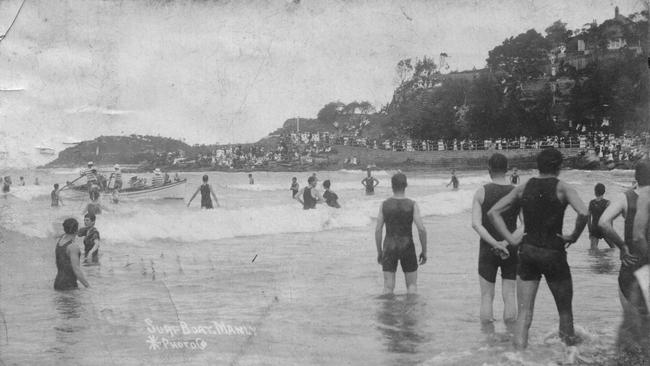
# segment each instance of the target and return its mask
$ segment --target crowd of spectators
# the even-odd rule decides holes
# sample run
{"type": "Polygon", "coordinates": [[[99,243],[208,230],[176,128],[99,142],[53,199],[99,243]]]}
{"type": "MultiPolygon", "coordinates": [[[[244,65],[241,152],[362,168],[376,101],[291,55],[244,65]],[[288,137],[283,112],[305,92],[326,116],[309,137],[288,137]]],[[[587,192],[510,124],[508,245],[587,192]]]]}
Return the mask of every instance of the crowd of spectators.
{"type": "MultiPolygon", "coordinates": [[[[370,139],[363,137],[332,134],[303,132],[279,136],[279,143],[273,148],[257,145],[236,145],[218,146],[198,155],[188,157],[181,152],[170,152],[166,154],[159,154],[156,163],[162,165],[186,166],[191,165],[231,168],[242,168],[265,165],[271,162],[284,163],[291,163],[295,162],[312,163],[329,153],[335,145],[353,146],[390,151],[430,151],[507,150],[540,149],[547,147],[566,148],[574,148],[596,156],[607,162],[613,162],[636,159],[641,151],[639,146],[647,146],[650,141],[650,134],[616,136],[602,132],[589,132],[534,138],[525,136],[506,138],[476,139],[380,139],[370,139]]],[[[345,161],[353,165],[356,160],[353,156],[345,161]]]]}

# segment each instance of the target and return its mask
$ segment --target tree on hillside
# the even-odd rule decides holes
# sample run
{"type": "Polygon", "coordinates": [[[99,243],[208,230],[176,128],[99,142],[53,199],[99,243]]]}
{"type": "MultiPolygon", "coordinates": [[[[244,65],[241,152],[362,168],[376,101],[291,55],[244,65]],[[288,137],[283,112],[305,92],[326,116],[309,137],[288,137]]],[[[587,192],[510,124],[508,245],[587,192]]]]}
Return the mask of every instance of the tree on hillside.
{"type": "Polygon", "coordinates": [[[327,104],[318,112],[317,117],[320,122],[330,124],[335,122],[340,113],[339,110],[345,106],[345,104],[339,101],[331,102],[327,104]]]}
{"type": "Polygon", "coordinates": [[[550,26],[545,29],[546,36],[545,39],[550,43],[551,47],[556,47],[562,44],[566,44],[567,40],[571,37],[572,31],[566,28],[567,23],[562,22],[561,20],[557,20],[550,26]]]}
{"type": "Polygon", "coordinates": [[[399,61],[396,67],[396,72],[398,81],[400,85],[412,78],[414,69],[412,64],[412,60],[410,58],[404,59],[399,61]]]}
{"type": "Polygon", "coordinates": [[[361,113],[365,114],[369,114],[377,112],[376,111],[375,107],[369,102],[367,101],[363,101],[359,103],[359,106],[361,113]]]}
{"type": "Polygon", "coordinates": [[[506,72],[508,76],[519,82],[539,77],[544,74],[544,68],[548,61],[547,54],[550,48],[550,42],[532,28],[525,33],[520,34],[516,37],[507,39],[500,45],[489,51],[489,56],[487,60],[488,67],[494,72],[501,71],[506,72]]]}

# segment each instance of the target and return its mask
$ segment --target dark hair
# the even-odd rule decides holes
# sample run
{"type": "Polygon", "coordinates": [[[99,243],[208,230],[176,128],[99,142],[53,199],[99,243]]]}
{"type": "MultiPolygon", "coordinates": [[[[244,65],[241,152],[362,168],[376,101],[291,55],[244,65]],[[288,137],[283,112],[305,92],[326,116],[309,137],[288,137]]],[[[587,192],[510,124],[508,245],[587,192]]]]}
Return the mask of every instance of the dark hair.
{"type": "Polygon", "coordinates": [[[310,184],[314,182],[315,180],[316,182],[316,177],[312,176],[311,175],[308,179],[308,183],[310,184]]]}
{"type": "Polygon", "coordinates": [[[250,177],[253,175],[250,173],[247,175],[250,177]]]}
{"type": "Polygon", "coordinates": [[[90,193],[90,199],[93,201],[95,201],[99,199],[100,194],[98,190],[96,189],[92,189],[90,193]]]}
{"type": "Polygon", "coordinates": [[[393,192],[403,192],[407,186],[407,177],[402,173],[397,173],[392,176],[391,180],[391,184],[393,192]]]}
{"type": "Polygon", "coordinates": [[[330,180],[328,179],[329,180],[325,180],[323,183],[323,187],[327,188],[328,189],[330,188],[331,184],[330,180]]]}
{"type": "Polygon", "coordinates": [[[208,175],[203,175],[202,180],[203,182],[207,182],[208,180],[208,175]]]}
{"type": "Polygon", "coordinates": [[[85,214],[84,218],[88,218],[89,219],[93,222],[97,221],[96,220],[96,215],[94,213],[90,213],[90,212],[85,214]]]}
{"type": "Polygon", "coordinates": [[[596,196],[600,196],[604,195],[606,190],[605,186],[601,183],[597,183],[594,188],[594,192],[596,196]]]}
{"type": "Polygon", "coordinates": [[[56,189],[60,188],[59,187],[59,184],[57,183],[55,183],[53,187],[56,189]]]}
{"type": "Polygon", "coordinates": [[[64,219],[63,226],[64,232],[67,234],[75,234],[77,233],[79,224],[77,220],[73,218],[69,218],[65,220],[64,219]]]}
{"type": "Polygon", "coordinates": [[[646,186],[650,185],[650,160],[642,160],[637,163],[635,167],[635,179],[639,186],[646,186]]]}
{"type": "Polygon", "coordinates": [[[537,163],[538,169],[540,174],[558,174],[561,168],[563,157],[560,151],[554,148],[546,148],[539,153],[537,157],[537,163]]]}
{"type": "Polygon", "coordinates": [[[297,177],[292,177],[292,180],[297,180],[297,177]]]}
{"type": "Polygon", "coordinates": [[[506,173],[508,169],[508,160],[504,155],[499,153],[494,153],[488,160],[488,167],[491,172],[500,173],[506,173]]]}

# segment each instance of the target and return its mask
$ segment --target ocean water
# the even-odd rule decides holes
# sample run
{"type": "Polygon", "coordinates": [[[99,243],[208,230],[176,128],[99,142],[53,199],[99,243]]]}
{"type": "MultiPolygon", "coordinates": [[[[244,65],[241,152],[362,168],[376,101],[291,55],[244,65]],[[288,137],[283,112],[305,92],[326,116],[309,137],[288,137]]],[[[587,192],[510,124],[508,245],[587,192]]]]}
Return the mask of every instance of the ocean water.
{"type": "MultiPolygon", "coordinates": [[[[147,365],[151,364],[242,365],[552,365],[563,361],[563,348],[556,336],[557,314],[548,288],[542,283],[537,299],[529,350],[515,353],[508,341],[489,343],[481,333],[478,316],[480,303],[477,268],[478,237],[471,228],[471,202],[474,191],[490,179],[485,172],[459,172],[461,190],[452,191],[444,186],[450,181],[447,173],[410,172],[407,195],[419,202],[429,237],[429,262],[418,270],[419,295],[406,298],[402,272],[398,272],[395,299],[381,298],[382,272],[375,259],[374,226],[380,202],[390,196],[390,171],[375,172],[380,183],[374,196],[365,196],[360,182],[366,174],[360,171],[316,172],[321,181],[329,178],[343,208],[339,210],[323,207],[306,212],[291,198],[290,177],[297,176],[302,187],[309,173],[253,173],[256,184],[251,186],[245,173],[209,173],[210,180],[223,208],[207,211],[199,209],[199,196],[188,209],[185,204],[200,183],[201,173],[182,174],[189,179],[184,200],[126,200],[117,205],[103,202],[107,210],[98,217],[96,225],[101,234],[100,265],[83,267],[92,287],[63,293],[52,290],[55,273],[54,248],[64,218],[75,217],[81,222],[86,201],[64,200],[64,207],[50,208],[49,197],[52,183],[74,179],[76,172],[68,170],[13,171],[14,183],[20,173],[31,184],[38,175],[41,186],[12,187],[10,194],[0,198],[0,362],[9,365],[55,364],[76,365],[147,365]]],[[[621,316],[616,278],[619,266],[617,250],[590,252],[587,232],[568,250],[574,278],[574,314],[576,327],[586,340],[580,347],[582,360],[594,364],[609,364],[614,358],[613,346],[621,316]]],[[[614,198],[632,184],[632,171],[595,172],[565,171],[561,177],[576,186],[585,202],[591,199],[595,182],[607,185],[607,198],[614,198]]],[[[499,283],[494,307],[498,333],[504,333],[499,283]]],[[[570,209],[566,217],[565,229],[570,231],[575,216],[570,209]]],[[[534,172],[521,172],[524,181],[534,172]]]]}

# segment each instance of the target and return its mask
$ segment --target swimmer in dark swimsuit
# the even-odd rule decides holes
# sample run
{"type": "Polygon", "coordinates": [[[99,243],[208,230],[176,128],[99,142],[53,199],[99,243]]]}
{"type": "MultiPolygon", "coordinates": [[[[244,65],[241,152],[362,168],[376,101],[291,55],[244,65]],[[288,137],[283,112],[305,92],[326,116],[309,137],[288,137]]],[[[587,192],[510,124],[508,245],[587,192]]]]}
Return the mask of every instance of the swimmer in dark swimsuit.
{"type": "Polygon", "coordinates": [[[559,315],[559,336],[568,347],[569,357],[575,356],[577,339],[574,329],[572,307],[573,287],[570,269],[566,259],[566,249],[579,238],[587,223],[588,211],[586,206],[572,186],[558,179],[563,158],[561,153],[553,148],[546,148],[537,157],[539,176],[531,179],[524,185],[518,186],[493,206],[488,215],[497,231],[512,245],[519,247],[519,261],[517,271],[517,293],[519,308],[514,343],[519,350],[528,346],[528,332],[532,322],[534,304],[540,280],[543,274],[554,298],[559,315]],[[502,215],[511,209],[522,208],[525,228],[523,240],[515,236],[509,231],[502,215]],[[574,230],[569,236],[562,233],[564,215],[567,205],[571,206],[577,214],[574,230]]]}
{"type": "MultiPolygon", "coordinates": [[[[507,243],[499,233],[493,227],[487,216],[489,209],[503,197],[514,189],[513,185],[507,183],[505,177],[508,167],[508,161],[504,155],[497,153],[491,156],[488,161],[489,172],[492,182],[478,189],[474,196],[472,214],[472,226],[480,237],[479,257],[478,269],[481,293],[481,305],[480,316],[482,328],[488,334],[494,334],[493,304],[495,292],[495,283],[498,269],[501,268],[502,286],[502,296],[504,303],[503,320],[510,329],[516,320],[517,314],[516,297],[516,279],[517,257],[515,248],[507,243]]],[[[518,210],[514,208],[504,214],[504,218],[509,232],[514,232],[517,226],[518,210]]],[[[524,234],[521,229],[514,236],[520,236],[524,234]]]]}
{"type": "Polygon", "coordinates": [[[299,191],[299,185],[296,177],[293,177],[290,189],[292,192],[292,198],[295,198],[299,191]]]}
{"type": "Polygon", "coordinates": [[[100,236],[99,232],[95,226],[96,217],[95,214],[88,212],[84,217],[84,227],[80,229],[77,234],[80,237],[84,237],[84,261],[94,263],[98,263],[98,250],[100,246],[100,236]]]}
{"type": "Polygon", "coordinates": [[[338,202],[338,195],[332,191],[330,189],[331,184],[330,180],[325,180],[323,183],[323,189],[324,187],[325,191],[323,194],[323,198],[328,206],[336,208],[340,208],[341,207],[339,203],[338,202]]]}
{"type": "Polygon", "coordinates": [[[452,185],[453,189],[456,190],[459,188],[459,181],[456,175],[455,174],[455,169],[452,169],[451,175],[451,179],[449,183],[446,186],[452,185]]]}
{"type": "Polygon", "coordinates": [[[60,184],[56,183],[53,186],[54,189],[51,193],[51,207],[58,207],[62,205],[63,205],[63,203],[60,197],[59,185],[60,184]]]}
{"type": "Polygon", "coordinates": [[[513,172],[510,178],[511,184],[516,185],[518,184],[520,179],[519,177],[517,168],[513,168],[513,172]]]}
{"type": "Polygon", "coordinates": [[[79,247],[73,244],[75,239],[78,228],[78,221],[72,218],[64,220],[63,226],[65,234],[58,240],[55,250],[55,254],[57,270],[57,274],[54,283],[54,290],[70,290],[78,288],[77,279],[86,287],[90,287],[80,266],[80,261],[81,253],[79,247]]]}
{"type": "Polygon", "coordinates": [[[606,188],[601,182],[595,185],[594,191],[596,198],[590,201],[588,208],[589,214],[588,228],[591,245],[591,250],[598,250],[598,241],[603,238],[610,248],[614,248],[614,243],[610,241],[607,237],[606,238],[598,225],[599,220],[602,214],[609,205],[610,201],[604,198],[606,188]]]}
{"type": "Polygon", "coordinates": [[[420,215],[420,211],[416,202],[405,197],[405,190],[407,186],[407,177],[401,173],[397,173],[390,179],[394,195],[382,203],[379,210],[375,232],[375,239],[377,251],[377,261],[382,267],[384,278],[384,294],[392,294],[394,290],[397,266],[400,263],[405,276],[406,285],[408,294],[413,294],[417,292],[417,276],[418,260],[412,235],[412,226],[415,222],[422,249],[419,259],[419,264],[424,265],[427,260],[427,233],[420,215]],[[382,245],[383,229],[386,225],[386,236],[382,245]]]}
{"type": "Polygon", "coordinates": [[[371,169],[367,169],[367,177],[362,180],[361,183],[365,188],[366,195],[374,195],[374,191],[375,187],[379,184],[379,181],[371,175],[371,169]]]}
{"type": "Polygon", "coordinates": [[[308,186],[304,187],[294,198],[300,202],[303,206],[303,209],[307,210],[311,209],[315,209],[316,204],[324,202],[316,188],[318,179],[313,175],[308,178],[308,186]]]}
{"type": "Polygon", "coordinates": [[[211,195],[214,199],[217,207],[220,207],[218,200],[211,187],[208,183],[208,175],[204,175],[202,179],[203,183],[196,191],[191,198],[187,204],[187,207],[189,207],[192,201],[200,191],[201,195],[201,208],[211,209],[213,208],[212,201],[210,198],[211,195]]]}

